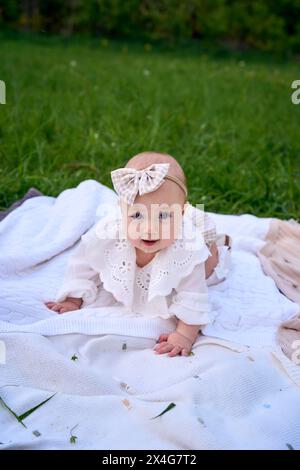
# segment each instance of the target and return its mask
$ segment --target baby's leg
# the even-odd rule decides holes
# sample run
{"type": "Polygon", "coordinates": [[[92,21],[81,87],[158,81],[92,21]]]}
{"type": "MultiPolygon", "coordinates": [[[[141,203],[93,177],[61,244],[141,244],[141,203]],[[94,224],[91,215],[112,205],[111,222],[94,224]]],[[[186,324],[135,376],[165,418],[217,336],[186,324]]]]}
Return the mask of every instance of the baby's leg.
{"type": "Polygon", "coordinates": [[[205,264],[205,273],[206,279],[212,274],[214,270],[218,263],[219,259],[219,254],[217,246],[215,242],[211,245],[210,249],[211,255],[206,261],[205,264]]]}

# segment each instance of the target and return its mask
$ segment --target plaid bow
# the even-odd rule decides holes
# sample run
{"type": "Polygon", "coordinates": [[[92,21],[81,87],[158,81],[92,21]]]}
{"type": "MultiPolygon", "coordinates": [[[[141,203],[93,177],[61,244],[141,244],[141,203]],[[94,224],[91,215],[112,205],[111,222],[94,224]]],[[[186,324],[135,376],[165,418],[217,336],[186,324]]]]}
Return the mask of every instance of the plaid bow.
{"type": "Polygon", "coordinates": [[[115,190],[119,196],[129,204],[132,205],[137,195],[138,194],[142,195],[146,193],[152,192],[159,188],[164,181],[164,177],[167,175],[169,168],[169,163],[160,163],[156,164],[153,164],[146,168],[141,170],[137,170],[132,168],[123,168],[117,169],[111,172],[112,182],[115,190]]]}

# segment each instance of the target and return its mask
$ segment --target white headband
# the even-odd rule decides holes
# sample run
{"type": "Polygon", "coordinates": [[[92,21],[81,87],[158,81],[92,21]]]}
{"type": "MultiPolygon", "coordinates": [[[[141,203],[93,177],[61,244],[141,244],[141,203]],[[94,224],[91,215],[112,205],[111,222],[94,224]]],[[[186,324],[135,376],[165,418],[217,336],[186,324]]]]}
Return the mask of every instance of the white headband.
{"type": "Polygon", "coordinates": [[[153,164],[146,168],[141,170],[137,170],[133,168],[123,168],[117,169],[111,172],[112,182],[115,190],[121,199],[125,200],[129,205],[133,204],[135,199],[138,194],[142,195],[146,193],[152,192],[159,188],[163,183],[165,179],[168,179],[179,185],[187,197],[187,189],[183,182],[175,176],[167,175],[170,164],[168,163],[156,163],[158,164],[153,164]]]}

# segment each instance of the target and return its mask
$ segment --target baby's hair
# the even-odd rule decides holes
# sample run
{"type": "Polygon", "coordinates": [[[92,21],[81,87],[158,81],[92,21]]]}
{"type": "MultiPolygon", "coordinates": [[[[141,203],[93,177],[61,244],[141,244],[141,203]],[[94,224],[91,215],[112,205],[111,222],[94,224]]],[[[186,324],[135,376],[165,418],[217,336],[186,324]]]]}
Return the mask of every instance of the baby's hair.
{"type": "Polygon", "coordinates": [[[186,178],[183,170],[181,166],[175,158],[168,154],[150,151],[146,151],[136,155],[129,160],[125,166],[125,167],[129,168],[133,168],[139,170],[143,169],[155,163],[169,163],[170,165],[168,175],[174,176],[180,179],[186,186],[186,178]]]}

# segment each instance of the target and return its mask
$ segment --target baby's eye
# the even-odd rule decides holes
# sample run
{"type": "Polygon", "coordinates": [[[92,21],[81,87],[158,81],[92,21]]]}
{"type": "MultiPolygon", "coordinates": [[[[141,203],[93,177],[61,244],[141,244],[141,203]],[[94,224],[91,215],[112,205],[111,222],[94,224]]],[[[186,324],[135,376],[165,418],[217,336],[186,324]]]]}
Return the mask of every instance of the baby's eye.
{"type": "Polygon", "coordinates": [[[136,219],[138,220],[142,218],[142,215],[140,211],[138,211],[136,212],[130,216],[131,218],[136,219]]]}
{"type": "Polygon", "coordinates": [[[168,212],[160,212],[159,215],[159,219],[161,220],[165,220],[171,217],[171,214],[168,212]]]}

